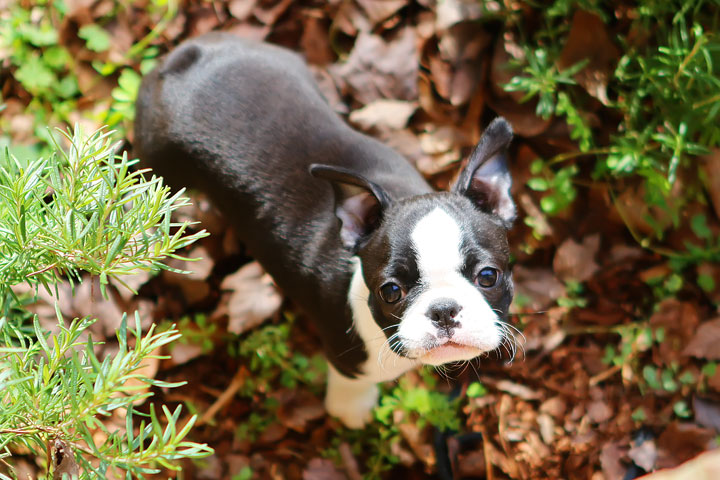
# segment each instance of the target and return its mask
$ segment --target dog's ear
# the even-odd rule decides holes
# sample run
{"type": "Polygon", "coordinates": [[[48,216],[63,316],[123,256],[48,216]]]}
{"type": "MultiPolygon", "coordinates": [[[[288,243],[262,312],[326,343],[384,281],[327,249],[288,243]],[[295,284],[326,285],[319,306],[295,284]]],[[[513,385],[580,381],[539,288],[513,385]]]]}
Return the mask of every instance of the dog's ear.
{"type": "Polygon", "coordinates": [[[512,128],[504,118],[498,117],[488,126],[478,144],[472,153],[465,168],[461,171],[457,181],[451,191],[469,197],[482,211],[499,216],[508,229],[516,218],[516,207],[509,192],[512,182],[506,159],[506,152],[513,136],[512,128]]]}
{"type": "Polygon", "coordinates": [[[373,232],[380,222],[384,211],[391,204],[391,199],[381,187],[364,177],[344,168],[329,165],[313,164],[309,167],[310,173],[317,178],[328,180],[332,186],[335,197],[335,212],[342,224],[340,233],[343,244],[355,254],[369,234],[373,232]]]}

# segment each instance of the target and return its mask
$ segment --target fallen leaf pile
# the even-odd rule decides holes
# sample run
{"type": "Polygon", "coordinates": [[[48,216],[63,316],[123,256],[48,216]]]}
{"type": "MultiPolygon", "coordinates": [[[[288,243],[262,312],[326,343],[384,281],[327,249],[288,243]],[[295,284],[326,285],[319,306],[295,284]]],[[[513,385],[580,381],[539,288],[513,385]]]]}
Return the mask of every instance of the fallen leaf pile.
{"type": "MultiPolygon", "coordinates": [[[[449,395],[455,386],[463,393],[470,382],[481,381],[488,394],[463,399],[461,430],[444,434],[404,421],[391,449],[399,462],[381,475],[385,478],[424,478],[441,470],[454,472],[455,478],[621,480],[676,466],[716,446],[720,428],[720,372],[713,363],[720,360],[720,295],[688,282],[669,299],[656,299],[655,290],[673,277],[665,257],[637,245],[625,225],[641,231],[648,228],[640,184],[616,191],[602,181],[580,186],[576,202],[558,216],[548,217],[540,207],[540,193],[527,187],[532,160],[578,151],[563,119],[537,117],[534,102],[519,103],[523,95],[501,88],[519,73],[509,62],[524,58],[516,33],[486,17],[494,4],[462,0],[334,0],[327,2],[279,0],[237,0],[210,2],[181,1],[177,13],[151,41],[164,53],[186,38],[217,29],[280,44],[304,53],[328,102],[356,128],[374,136],[401,152],[438,188],[446,188],[489,121],[499,114],[509,119],[517,136],[509,156],[520,219],[511,233],[516,293],[512,322],[525,333],[523,348],[511,364],[508,357],[483,359],[464,371],[450,372],[451,380],[437,388],[449,395]]],[[[253,401],[277,403],[277,418],[263,419],[262,433],[250,441],[236,432],[251,419],[255,404],[237,395],[250,378],[247,362],[227,353],[227,336],[246,335],[266,320],[281,324],[282,312],[294,312],[259,266],[244,255],[234,233],[201,196],[181,215],[202,221],[211,234],[187,254],[200,261],[170,263],[173,268],[193,271],[190,276],[167,272],[157,276],[127,279],[141,294],[132,298],[119,286],[106,301],[86,281],[71,300],[69,290],[61,289],[63,312],[68,316],[97,315],[93,335],[111,340],[122,312],[138,310],[145,325],[167,319],[179,320],[186,337],[203,339],[174,346],[171,359],[156,364],[158,379],[189,382],[183,388],[156,391],[157,400],[189,403],[202,419],[193,440],[210,443],[216,454],[198,465],[184,464],[184,478],[229,479],[250,466],[256,478],[357,479],[368,473],[367,452],[353,450],[337,421],[325,415],[318,388],[277,386],[274,391],[258,391],[253,401]]],[[[578,10],[566,20],[569,32],[558,63],[560,69],[588,60],[574,78],[592,101],[585,113],[598,132],[613,133],[618,120],[604,117],[608,80],[622,53],[613,29],[593,14],[578,10]]],[[[86,111],[101,109],[117,78],[97,76],[90,64],[97,56],[78,39],[78,29],[110,14],[112,0],[66,1],[68,12],[60,29],[62,41],[74,55],[86,111]]],[[[122,56],[162,19],[139,8],[127,8],[106,24],[113,46],[102,56],[122,56]]],[[[682,467],[647,477],[653,480],[720,478],[718,453],[714,451],[682,467]]],[[[11,136],[27,141],[29,127],[19,112],[30,96],[7,77],[0,77],[7,115],[18,114],[11,136]]],[[[308,354],[320,351],[312,326],[300,315],[290,335],[290,349],[308,354]]],[[[707,200],[720,216],[719,151],[705,158],[707,200]]],[[[35,309],[48,325],[54,319],[52,300],[43,296],[35,309]]],[[[713,277],[720,286],[720,266],[708,263],[698,266],[697,274],[713,277]]],[[[682,232],[670,232],[668,241],[683,242],[682,232]]],[[[410,373],[410,382],[422,382],[416,373],[410,373]]]]}

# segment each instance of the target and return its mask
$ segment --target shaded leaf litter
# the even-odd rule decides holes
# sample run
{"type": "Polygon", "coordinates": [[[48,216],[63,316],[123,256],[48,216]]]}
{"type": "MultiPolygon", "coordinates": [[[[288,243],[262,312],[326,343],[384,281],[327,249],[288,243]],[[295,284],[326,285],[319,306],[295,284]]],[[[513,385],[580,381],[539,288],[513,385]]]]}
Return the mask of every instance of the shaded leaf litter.
{"type": "MultiPolygon", "coordinates": [[[[330,104],[354,125],[401,151],[437,188],[446,188],[488,121],[498,114],[508,118],[518,135],[511,154],[513,193],[523,219],[511,232],[517,292],[512,321],[525,333],[524,351],[510,364],[508,355],[483,359],[466,369],[455,371],[432,389],[461,398],[461,429],[438,438],[438,431],[397,414],[399,436],[379,439],[390,447],[383,478],[426,478],[445,468],[457,478],[520,479],[556,478],[614,480],[678,465],[716,446],[720,425],[720,373],[713,363],[720,358],[720,324],[717,290],[705,291],[688,282],[668,295],[658,293],[659,285],[672,291],[672,273],[662,255],[638,247],[626,228],[651,229],[638,184],[616,193],[600,181],[581,186],[577,201],[553,218],[542,212],[540,192],[528,186],[530,165],[536,157],[575,152],[568,125],[557,119],[537,117],[533,102],[519,103],[522,95],[502,89],[516,73],[509,62],[524,59],[516,32],[502,29],[476,1],[374,0],[341,1],[232,0],[224,2],[185,1],[153,43],[165,52],[186,38],[219,29],[284,45],[306,55],[330,104]],[[479,381],[488,392],[475,398],[465,394],[466,386],[479,381]]],[[[274,377],[266,382],[253,380],[251,360],[232,351],[264,321],[281,326],[294,311],[258,265],[249,261],[231,230],[201,196],[184,215],[200,221],[214,234],[188,255],[201,261],[172,263],[171,267],[195,272],[187,277],[170,272],[133,281],[141,295],[131,298],[119,286],[110,300],[102,300],[87,281],[62,306],[69,316],[98,315],[94,335],[111,339],[122,311],[141,310],[144,323],[176,320],[186,339],[168,352],[172,358],[150,366],[162,380],[188,382],[184,388],[155,392],[165,402],[183,402],[202,415],[193,439],[211,444],[217,453],[204,464],[184,465],[183,478],[251,478],[356,479],[369,474],[369,451],[357,450],[355,437],[326,415],[321,402],[322,377],[299,383],[274,377]]],[[[125,9],[101,29],[96,25],[110,13],[113,2],[67,2],[68,12],[60,29],[61,41],[77,59],[78,84],[88,111],[111,92],[113,77],[98,77],[90,62],[124,54],[158,22],[142,8],[125,9]]],[[[603,117],[609,78],[621,54],[617,30],[591,13],[577,10],[567,20],[569,34],[557,64],[562,70],[584,62],[573,78],[599,106],[590,103],[586,113],[594,129],[613,134],[617,120],[603,117]]],[[[21,110],[32,94],[9,77],[0,77],[16,141],[27,141],[31,126],[21,110]]],[[[654,474],[652,480],[720,477],[718,454],[710,452],[677,470],[654,474]]],[[[301,316],[293,322],[287,340],[289,350],[310,358],[320,350],[311,325],[301,316]]],[[[720,213],[717,150],[703,158],[704,185],[716,218],[720,213]]],[[[62,458],[63,445],[56,445],[56,469],[72,473],[74,466],[62,458]]],[[[42,297],[36,308],[41,317],[52,318],[51,299],[42,297]]],[[[698,265],[698,274],[720,279],[717,265],[698,265]]],[[[426,385],[423,375],[408,374],[411,385],[426,385]]],[[[364,434],[381,438],[377,429],[364,434]]]]}

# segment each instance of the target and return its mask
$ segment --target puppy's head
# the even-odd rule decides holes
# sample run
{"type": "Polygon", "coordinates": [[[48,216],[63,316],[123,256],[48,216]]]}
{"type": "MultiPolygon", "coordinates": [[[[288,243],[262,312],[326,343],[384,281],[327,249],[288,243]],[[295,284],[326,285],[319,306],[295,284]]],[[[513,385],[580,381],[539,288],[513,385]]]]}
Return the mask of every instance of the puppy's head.
{"type": "Polygon", "coordinates": [[[509,193],[511,181],[504,154],[512,138],[511,130],[505,119],[496,119],[488,128],[450,192],[438,192],[394,201],[380,185],[336,167],[314,166],[312,174],[332,181],[336,196],[336,212],[342,223],[341,234],[344,244],[359,257],[367,293],[367,304],[390,349],[396,353],[432,365],[470,359],[500,346],[505,331],[504,322],[513,294],[506,232],[515,218],[515,207],[509,193]]]}

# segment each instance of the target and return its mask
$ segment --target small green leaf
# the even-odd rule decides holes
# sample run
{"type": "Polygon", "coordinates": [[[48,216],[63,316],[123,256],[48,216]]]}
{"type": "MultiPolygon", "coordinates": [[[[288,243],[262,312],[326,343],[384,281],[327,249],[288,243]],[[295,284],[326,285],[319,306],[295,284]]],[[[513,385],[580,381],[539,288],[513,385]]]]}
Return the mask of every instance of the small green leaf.
{"type": "Polygon", "coordinates": [[[15,73],[15,77],[23,86],[29,92],[34,95],[38,95],[44,93],[57,82],[57,77],[53,72],[41,59],[36,56],[31,56],[26,62],[19,67],[15,73]]]}
{"type": "Polygon", "coordinates": [[[705,214],[697,214],[692,217],[690,225],[695,235],[702,239],[708,239],[712,237],[712,233],[707,225],[707,220],[705,214]]]}
{"type": "Polygon", "coordinates": [[[673,294],[678,292],[682,288],[683,284],[683,279],[680,275],[673,273],[666,280],[664,284],[665,288],[667,289],[669,293],[673,294]]]}
{"type": "Polygon", "coordinates": [[[46,64],[54,70],[59,71],[67,69],[72,59],[67,49],[61,46],[56,45],[46,49],[43,54],[43,59],[46,64]]]}
{"type": "Polygon", "coordinates": [[[700,288],[707,293],[714,292],[716,287],[714,279],[711,275],[703,274],[697,276],[697,283],[700,288]]]}
{"type": "Polygon", "coordinates": [[[644,422],[647,418],[647,416],[643,407],[638,407],[631,415],[631,417],[634,421],[639,422],[644,422]]]}
{"type": "Polygon", "coordinates": [[[686,402],[681,400],[675,403],[673,407],[673,410],[676,415],[681,418],[689,418],[692,414],[686,402]]]}
{"type": "Polygon", "coordinates": [[[86,41],[86,45],[88,49],[97,52],[103,52],[109,49],[111,44],[111,38],[107,31],[95,24],[88,24],[79,29],[78,36],[86,41]]]}
{"type": "Polygon", "coordinates": [[[717,363],[715,362],[709,362],[702,367],[701,371],[704,376],[708,377],[712,377],[716,374],[717,368],[717,363]]]}
{"type": "Polygon", "coordinates": [[[644,366],[642,371],[643,377],[650,388],[657,390],[662,389],[663,384],[659,381],[657,369],[650,365],[644,366]]]}
{"type": "Polygon", "coordinates": [[[549,189],[549,185],[547,181],[543,178],[539,178],[535,177],[536,178],[530,178],[527,182],[527,186],[531,189],[537,191],[545,191],[549,189]]]}
{"type": "Polygon", "coordinates": [[[468,387],[466,393],[469,398],[475,398],[483,396],[487,393],[487,389],[479,382],[472,382],[468,387]]]}

